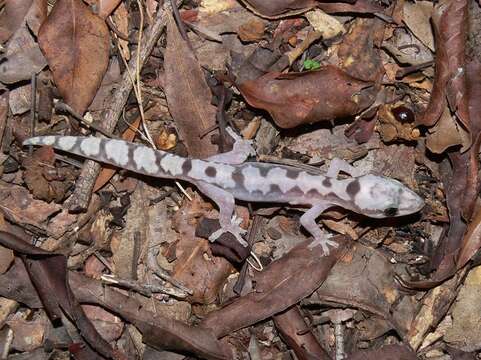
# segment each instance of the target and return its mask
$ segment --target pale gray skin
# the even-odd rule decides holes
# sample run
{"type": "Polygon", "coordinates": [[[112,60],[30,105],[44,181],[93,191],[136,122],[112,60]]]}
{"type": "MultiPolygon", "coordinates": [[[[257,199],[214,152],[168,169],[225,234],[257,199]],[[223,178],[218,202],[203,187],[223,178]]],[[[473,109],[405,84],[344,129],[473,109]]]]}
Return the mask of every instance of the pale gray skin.
{"type": "Polygon", "coordinates": [[[324,255],[329,255],[329,246],[338,247],[337,243],[322,233],[316,222],[316,218],[329,207],[338,206],[374,218],[379,218],[408,215],[419,211],[424,205],[424,201],[414,192],[396,180],[380,176],[359,174],[359,170],[340,159],[333,159],[325,176],[312,173],[293,167],[261,162],[243,162],[254,152],[249,142],[238,138],[231,152],[216,155],[204,160],[185,158],[137,144],[124,141],[91,137],[44,136],[31,138],[25,141],[23,145],[49,145],[57,149],[139,173],[154,177],[184,180],[193,184],[219,206],[219,220],[221,228],[210,236],[209,240],[214,241],[222,234],[226,232],[232,233],[242,245],[248,246],[241,235],[246,231],[239,227],[240,221],[235,216],[235,199],[254,202],[273,202],[304,206],[309,208],[300,218],[301,225],[315,238],[310,247],[321,245],[324,255]],[[347,179],[337,179],[340,171],[352,176],[347,179]]]}

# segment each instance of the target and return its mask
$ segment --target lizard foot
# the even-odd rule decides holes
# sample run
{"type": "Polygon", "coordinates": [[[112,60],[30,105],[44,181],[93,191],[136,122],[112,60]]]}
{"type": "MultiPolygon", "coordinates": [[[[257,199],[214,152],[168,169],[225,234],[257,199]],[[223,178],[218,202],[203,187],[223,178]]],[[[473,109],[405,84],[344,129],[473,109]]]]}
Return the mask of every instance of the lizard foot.
{"type": "Polygon", "coordinates": [[[308,248],[312,250],[315,247],[319,245],[322,247],[323,255],[324,256],[328,256],[330,252],[329,245],[333,248],[337,248],[339,245],[336,241],[328,239],[331,238],[327,236],[319,238],[315,238],[308,246],[308,248]]]}
{"type": "Polygon", "coordinates": [[[231,223],[223,226],[221,224],[221,228],[216,231],[209,236],[209,241],[213,242],[219,238],[222,234],[227,233],[231,233],[242,246],[247,247],[248,243],[241,236],[247,232],[247,231],[243,229],[239,226],[242,221],[242,219],[233,216],[231,223]]]}

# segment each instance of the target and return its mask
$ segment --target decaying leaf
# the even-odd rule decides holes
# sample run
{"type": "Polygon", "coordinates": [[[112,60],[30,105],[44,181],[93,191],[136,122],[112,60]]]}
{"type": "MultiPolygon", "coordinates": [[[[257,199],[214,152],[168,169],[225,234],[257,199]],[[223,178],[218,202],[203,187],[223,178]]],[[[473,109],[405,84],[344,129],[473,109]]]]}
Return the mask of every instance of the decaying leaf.
{"type": "Polygon", "coordinates": [[[64,311],[72,319],[79,328],[84,339],[97,351],[104,356],[111,358],[118,358],[120,354],[109,345],[97,332],[86,316],[77,300],[73,294],[68,281],[67,260],[65,256],[52,253],[36,247],[11,234],[0,231],[0,243],[4,246],[8,247],[23,255],[22,259],[24,262],[32,282],[35,286],[49,316],[52,320],[61,319],[64,311]]]}
{"type": "Polygon", "coordinates": [[[30,31],[25,24],[16,31],[7,44],[7,50],[5,55],[0,63],[0,82],[10,84],[25,80],[29,80],[33,74],[40,72],[45,67],[47,63],[38,45],[35,41],[30,31]]]}
{"type": "Polygon", "coordinates": [[[366,96],[363,90],[371,87],[372,83],[356,79],[334,66],[327,65],[316,71],[284,74],[276,73],[269,73],[254,80],[248,80],[237,86],[250,105],[268,111],[277,125],[283,128],[292,128],[300,125],[355,115],[370,105],[375,100],[370,96],[366,96]]]}
{"type": "Polygon", "coordinates": [[[42,25],[39,32],[39,45],[47,60],[57,86],[65,102],[73,108],[78,114],[83,114],[93,99],[107,69],[109,56],[109,31],[104,21],[96,15],[80,0],[59,0],[55,4],[47,19],[42,25]]]}
{"type": "Polygon", "coordinates": [[[280,333],[281,337],[295,352],[298,358],[304,359],[314,358],[320,360],[329,360],[330,358],[326,351],[321,346],[317,338],[310,327],[306,323],[304,320],[303,315],[297,306],[293,306],[288,310],[273,317],[274,324],[280,333]]]}
{"type": "Polygon", "coordinates": [[[313,0],[242,0],[243,3],[250,9],[257,14],[269,18],[274,18],[280,16],[288,16],[304,12],[308,10],[316,5],[317,1],[313,0]]]}
{"type": "MultiPolygon", "coordinates": [[[[124,2],[120,2],[115,10],[112,15],[112,18],[118,30],[124,34],[128,36],[129,26],[129,19],[128,12],[126,6],[124,2]]],[[[130,51],[128,41],[118,38],[118,42],[123,55],[127,61],[131,58],[130,51]]]]}
{"type": "Polygon", "coordinates": [[[418,119],[418,123],[427,126],[433,126],[441,117],[445,109],[445,105],[448,101],[452,111],[456,113],[458,120],[467,131],[470,127],[469,122],[466,93],[465,62],[465,48],[467,17],[467,1],[464,0],[455,2],[443,1],[436,5],[433,15],[433,19],[436,47],[435,76],[429,104],[423,113],[418,119]]]}
{"type": "Polygon", "coordinates": [[[9,0],[5,1],[3,10],[0,14],[0,43],[6,42],[15,32],[15,31],[21,27],[25,20],[25,17],[31,6],[33,0],[9,0]]]}
{"type": "Polygon", "coordinates": [[[193,201],[185,203],[181,211],[176,212],[173,226],[180,234],[179,240],[176,246],[176,260],[173,276],[179,281],[189,288],[193,290],[192,300],[197,303],[209,304],[213,302],[217,297],[220,288],[232,270],[231,265],[223,258],[213,256],[209,247],[208,241],[195,236],[196,218],[200,217],[210,209],[210,205],[203,202],[199,196],[195,196],[193,201]]]}
{"type": "Polygon", "coordinates": [[[244,23],[239,27],[237,32],[240,39],[245,42],[258,41],[262,39],[265,30],[265,26],[264,22],[258,19],[253,19],[245,23],[244,23]]]}
{"type": "MultiPolygon", "coordinates": [[[[121,4],[121,0],[99,0],[98,3],[98,16],[104,19],[111,15],[114,10],[121,4]]],[[[126,18],[127,20],[127,15],[126,18]]]]}
{"type": "Polygon", "coordinates": [[[0,182],[0,197],[2,200],[0,204],[0,211],[4,213],[5,218],[16,223],[34,227],[44,232],[47,230],[46,223],[48,219],[51,215],[60,211],[62,206],[53,203],[49,204],[39,200],[35,200],[29,192],[28,190],[22,187],[0,182]]]}
{"type": "Polygon", "coordinates": [[[323,11],[319,9],[315,9],[304,14],[315,31],[321,34],[323,40],[329,39],[341,34],[345,32],[345,29],[342,23],[334,17],[327,14],[323,11]]]}
{"type": "Polygon", "coordinates": [[[42,147],[34,151],[31,157],[25,158],[22,164],[25,167],[24,178],[25,183],[36,199],[40,199],[49,202],[54,201],[58,203],[64,199],[68,190],[72,187],[75,176],[75,171],[66,167],[54,168],[55,154],[51,147],[42,147]]]}
{"type": "Polygon", "coordinates": [[[346,73],[355,78],[366,81],[379,82],[384,73],[379,48],[383,38],[385,23],[378,19],[356,18],[348,32],[344,37],[343,41],[339,46],[338,53],[340,66],[346,73]]]}
{"type": "Polygon", "coordinates": [[[461,151],[466,151],[471,144],[471,136],[459,125],[457,123],[451,114],[449,108],[446,106],[444,111],[440,118],[434,127],[430,128],[426,141],[426,145],[431,152],[440,154],[452,146],[461,145],[461,151]]]}
{"type": "Polygon", "coordinates": [[[170,113],[175,121],[180,135],[186,146],[190,156],[201,158],[213,155],[216,151],[216,147],[210,143],[210,136],[203,136],[206,131],[215,125],[215,117],[216,109],[211,103],[211,94],[200,65],[186,42],[181,36],[172,15],[168,15],[167,32],[167,48],[165,54],[164,68],[165,72],[165,85],[164,89],[170,113]]]}
{"type": "Polygon", "coordinates": [[[342,256],[347,253],[350,245],[345,237],[339,236],[335,238],[339,243],[339,247],[333,250],[328,258],[320,256],[320,247],[308,248],[309,241],[305,241],[294,248],[283,257],[272,263],[262,272],[256,274],[255,281],[255,288],[249,293],[219,310],[211,312],[201,323],[204,327],[211,328],[217,337],[221,337],[241,328],[253,324],[285,310],[312,292],[324,282],[331,269],[342,256]]]}
{"type": "Polygon", "coordinates": [[[426,46],[431,50],[434,51],[434,38],[430,22],[430,20],[433,10],[433,3],[428,1],[418,1],[414,3],[408,2],[404,2],[403,7],[403,20],[406,25],[417,38],[426,46]]]}

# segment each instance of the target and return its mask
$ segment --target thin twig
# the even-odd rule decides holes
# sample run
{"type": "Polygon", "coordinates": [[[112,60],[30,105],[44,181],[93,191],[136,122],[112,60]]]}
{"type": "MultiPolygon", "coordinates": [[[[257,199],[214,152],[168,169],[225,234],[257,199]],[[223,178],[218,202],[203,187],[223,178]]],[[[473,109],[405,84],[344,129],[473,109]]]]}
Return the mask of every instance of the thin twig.
{"type": "Polygon", "coordinates": [[[86,120],[72,108],[68,105],[60,101],[59,101],[55,103],[55,109],[59,111],[67,112],[69,114],[75,119],[85,126],[94,130],[109,138],[117,138],[117,137],[107,132],[101,128],[91,123],[86,120]]]}
{"type": "Polygon", "coordinates": [[[186,297],[185,293],[177,291],[177,290],[157,285],[149,284],[142,284],[136,281],[132,280],[119,278],[113,275],[105,274],[101,276],[101,280],[105,283],[114,285],[131,290],[135,291],[145,296],[150,297],[155,293],[161,293],[165,294],[179,298],[184,298],[186,297]]]}
{"type": "Polygon", "coordinates": [[[110,30],[112,30],[117,36],[119,38],[125,41],[129,42],[129,40],[128,36],[120,31],[115,24],[111,19],[110,15],[108,18],[107,16],[106,22],[110,30]]]}

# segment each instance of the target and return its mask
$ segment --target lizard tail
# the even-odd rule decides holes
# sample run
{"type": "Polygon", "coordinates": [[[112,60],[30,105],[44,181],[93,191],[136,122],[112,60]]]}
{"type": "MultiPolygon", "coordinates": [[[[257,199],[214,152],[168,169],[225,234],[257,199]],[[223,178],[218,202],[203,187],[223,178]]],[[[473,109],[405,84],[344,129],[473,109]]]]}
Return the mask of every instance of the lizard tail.
{"type": "Polygon", "coordinates": [[[156,177],[169,178],[176,176],[174,167],[183,165],[184,158],[138,144],[121,140],[93,137],[59,136],[40,136],[28,139],[23,142],[23,146],[30,145],[49,145],[56,149],[104,163],[112,165],[138,173],[156,177]]]}

